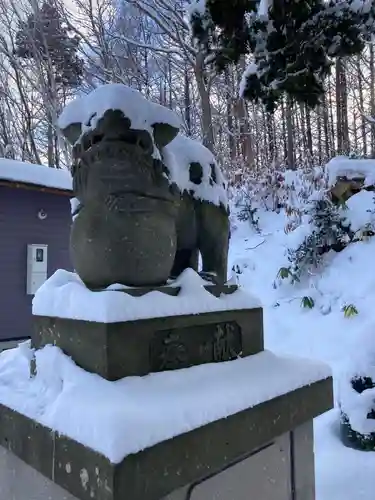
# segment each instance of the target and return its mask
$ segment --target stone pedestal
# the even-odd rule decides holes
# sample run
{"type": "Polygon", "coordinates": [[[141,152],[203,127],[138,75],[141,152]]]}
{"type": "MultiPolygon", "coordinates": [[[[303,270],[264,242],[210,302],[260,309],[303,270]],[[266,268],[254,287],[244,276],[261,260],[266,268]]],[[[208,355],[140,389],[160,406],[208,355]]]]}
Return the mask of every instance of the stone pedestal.
{"type": "MultiPolygon", "coordinates": [[[[8,449],[27,463],[80,500],[221,500],[244,500],[251,497],[270,500],[314,500],[314,483],[312,421],[314,417],[332,407],[332,380],[328,378],[295,390],[249,409],[194,430],[127,457],[119,464],[111,464],[105,457],[90,449],[35,422],[20,414],[0,405],[0,445],[8,449]]],[[[54,500],[63,500],[63,496],[57,495],[54,500]]]]}
{"type": "Polygon", "coordinates": [[[144,375],[153,372],[184,368],[205,363],[226,361],[258,353],[263,350],[263,316],[261,307],[251,309],[226,311],[132,321],[116,323],[100,323],[38,316],[34,316],[34,332],[32,338],[33,347],[38,348],[51,344],[58,346],[81,367],[88,371],[96,373],[108,380],[117,380],[127,376],[144,375]]]}
{"type": "Polygon", "coordinates": [[[75,497],[59,486],[22,461],[11,452],[0,446],[0,498],[3,500],[77,500],[75,497]]]}
{"type": "MultiPolygon", "coordinates": [[[[220,366],[192,368],[201,374],[192,387],[184,386],[185,372],[144,377],[141,386],[149,384],[150,391],[136,401],[133,393],[128,400],[125,392],[116,393],[115,411],[119,413],[123,427],[111,427],[112,419],[96,422],[83,441],[95,446],[99,434],[102,442],[112,442],[114,430],[120,429],[120,434],[115,434],[116,443],[130,443],[129,431],[139,436],[149,433],[151,440],[117,456],[126,457],[119,463],[113,463],[104,455],[5,406],[0,405],[0,445],[8,450],[68,492],[66,499],[98,500],[245,500],[252,497],[261,500],[314,500],[314,465],[312,426],[313,418],[333,407],[332,381],[325,367],[288,359],[278,362],[278,357],[263,351],[263,316],[261,308],[237,309],[205,313],[107,323],[36,316],[32,344],[37,350],[50,343],[58,346],[82,368],[113,381],[129,376],[140,376],[155,372],[228,361],[220,366]],[[172,385],[162,383],[158,394],[155,379],[171,380],[175,376],[172,385]],[[165,430],[165,416],[170,411],[173,418],[170,422],[171,429],[165,430]],[[150,393],[152,404],[145,419],[143,414],[150,393]],[[161,413],[157,393],[162,400],[165,414],[161,413]]],[[[94,413],[100,401],[92,398],[81,408],[75,400],[66,402],[68,411],[71,404],[78,405],[78,419],[94,413]]],[[[64,500],[60,490],[55,491],[53,500],[64,500]]],[[[87,387],[81,386],[83,396],[87,387]]],[[[246,296],[243,303],[249,304],[246,296]]]]}
{"type": "Polygon", "coordinates": [[[312,452],[313,440],[313,426],[311,421],[300,426],[292,432],[286,433],[264,446],[253,451],[246,457],[217,473],[168,495],[164,500],[248,500],[253,494],[257,499],[272,500],[314,500],[315,496],[314,471],[314,456],[312,452]]]}
{"type": "MultiPolygon", "coordinates": [[[[313,443],[312,423],[308,422],[299,427],[292,432],[284,434],[263,447],[254,451],[248,456],[222,470],[192,484],[179,489],[168,495],[162,500],[248,500],[251,492],[256,492],[257,498],[267,500],[313,500],[315,491],[314,482],[314,464],[313,455],[311,451],[313,443]]],[[[0,448],[0,498],[16,500],[44,500],[48,498],[55,500],[76,500],[78,499],[21,461],[12,453],[1,447],[0,448]]]]}

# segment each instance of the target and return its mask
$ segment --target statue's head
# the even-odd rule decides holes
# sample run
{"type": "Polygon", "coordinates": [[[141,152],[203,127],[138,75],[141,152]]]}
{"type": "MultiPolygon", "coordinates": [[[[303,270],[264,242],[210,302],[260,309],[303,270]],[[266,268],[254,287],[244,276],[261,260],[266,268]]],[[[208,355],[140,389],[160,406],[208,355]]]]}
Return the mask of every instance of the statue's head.
{"type": "Polygon", "coordinates": [[[88,199],[98,198],[120,192],[138,192],[162,197],[168,195],[168,183],[159,152],[177,136],[179,130],[178,121],[174,113],[145,99],[139,92],[122,85],[108,85],[100,88],[68,106],[60,118],[60,126],[64,134],[73,147],[73,160],[72,171],[75,195],[83,202],[88,199]]]}

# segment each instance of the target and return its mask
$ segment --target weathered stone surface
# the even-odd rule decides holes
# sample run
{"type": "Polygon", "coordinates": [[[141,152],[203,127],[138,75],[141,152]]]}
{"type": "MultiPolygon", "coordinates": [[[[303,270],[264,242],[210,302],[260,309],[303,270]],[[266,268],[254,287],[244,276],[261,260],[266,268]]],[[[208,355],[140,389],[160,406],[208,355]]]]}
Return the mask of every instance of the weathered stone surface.
{"type": "MultiPolygon", "coordinates": [[[[162,500],[249,500],[249,493],[259,499],[274,500],[314,500],[314,468],[312,420],[291,432],[286,433],[264,446],[251,452],[221,471],[215,471],[207,477],[174,491],[162,500]]],[[[12,453],[0,446],[0,498],[5,500],[78,500],[65,490],[27,465],[12,453]]],[[[66,466],[70,471],[71,465],[68,461],[66,466]]]]}
{"type": "MultiPolygon", "coordinates": [[[[333,398],[331,378],[310,385],[258,405],[254,407],[159,444],[142,452],[126,457],[121,464],[112,464],[103,456],[67,438],[45,428],[6,407],[0,405],[0,444],[13,452],[23,460],[39,470],[81,500],[151,500],[160,500],[180,488],[197,483],[247,457],[254,451],[272,442],[278,437],[297,428],[332,407],[333,398]],[[24,444],[27,439],[32,445],[24,444]]],[[[313,500],[310,475],[308,479],[297,481],[294,488],[297,500],[313,500]]],[[[312,453],[311,435],[306,435],[305,443],[295,442],[292,449],[297,460],[306,460],[306,445],[312,453]]],[[[307,461],[311,471],[311,455],[307,461]]]]}
{"type": "Polygon", "coordinates": [[[73,496],[64,489],[21,460],[11,452],[0,445],[0,496],[1,500],[78,500],[73,496]]]}
{"type": "Polygon", "coordinates": [[[51,458],[53,454],[53,441],[50,430],[38,423],[20,414],[0,405],[0,444],[11,451],[17,456],[21,458],[31,465],[39,472],[47,477],[54,477],[54,464],[51,458]]]}
{"type": "MultiPolygon", "coordinates": [[[[162,500],[248,500],[253,497],[260,500],[292,500],[292,472],[290,441],[291,433],[286,433],[259,449],[253,451],[228,467],[221,471],[213,473],[206,478],[198,481],[167,496],[162,500]]],[[[312,454],[312,447],[309,452],[312,454]]]]}
{"type": "Polygon", "coordinates": [[[290,436],[290,448],[292,459],[293,480],[292,483],[292,496],[293,500],[315,500],[315,471],[314,454],[312,451],[314,447],[313,430],[313,421],[311,420],[294,429],[290,436]]]}
{"type": "Polygon", "coordinates": [[[34,316],[34,332],[32,336],[32,343],[35,348],[40,348],[48,344],[53,344],[59,347],[85,370],[96,373],[109,380],[117,380],[126,376],[144,375],[154,371],[183,368],[205,363],[225,361],[257,353],[263,350],[263,312],[261,308],[244,310],[226,311],[185,316],[177,316],[107,324],[47,317],[34,316]]]}

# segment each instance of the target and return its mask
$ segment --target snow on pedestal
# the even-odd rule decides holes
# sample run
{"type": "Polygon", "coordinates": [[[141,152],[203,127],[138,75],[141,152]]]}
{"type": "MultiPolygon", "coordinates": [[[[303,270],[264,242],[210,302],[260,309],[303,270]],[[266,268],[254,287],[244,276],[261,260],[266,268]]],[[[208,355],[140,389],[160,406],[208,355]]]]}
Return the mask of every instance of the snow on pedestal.
{"type": "Polygon", "coordinates": [[[33,314],[39,316],[46,316],[79,320],[108,323],[174,316],[233,310],[247,309],[260,307],[259,301],[247,291],[240,289],[230,294],[216,297],[204,288],[209,283],[201,278],[193,269],[187,269],[170,286],[181,287],[178,296],[170,296],[159,291],[152,291],[140,297],[135,297],[119,291],[127,288],[122,285],[111,285],[107,290],[96,292],[90,291],[83,283],[77,274],[63,270],[59,270],[40,287],[33,299],[33,314]]]}
{"type": "Polygon", "coordinates": [[[59,347],[81,367],[113,382],[128,376],[143,376],[153,372],[186,368],[202,364],[227,361],[254,354],[263,350],[263,313],[258,301],[250,294],[232,285],[216,286],[204,280],[192,269],[187,269],[175,280],[155,290],[151,287],[135,288],[118,285],[113,285],[102,291],[89,291],[75,274],[60,270],[39,289],[33,301],[34,324],[33,347],[40,348],[50,344],[59,347]]]}
{"type": "Polygon", "coordinates": [[[278,356],[266,351],[253,356],[224,363],[203,365],[182,370],[152,374],[145,377],[130,377],[114,382],[107,381],[76,366],[73,361],[54,346],[48,346],[34,353],[27,342],[15,349],[3,352],[0,356],[0,403],[9,407],[50,428],[59,432],[104,455],[113,463],[119,463],[127,456],[184,433],[250,408],[302,387],[330,377],[331,373],[326,365],[306,360],[278,356]],[[36,375],[30,377],[30,363],[35,355],[36,375]]]}

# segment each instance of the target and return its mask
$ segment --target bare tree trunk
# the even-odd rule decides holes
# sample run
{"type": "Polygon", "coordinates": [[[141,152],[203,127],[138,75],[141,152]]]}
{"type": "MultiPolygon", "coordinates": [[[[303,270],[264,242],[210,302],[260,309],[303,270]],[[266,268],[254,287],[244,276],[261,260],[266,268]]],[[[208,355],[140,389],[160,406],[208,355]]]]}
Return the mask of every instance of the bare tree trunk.
{"type": "MultiPolygon", "coordinates": [[[[370,105],[371,115],[374,119],[375,115],[375,75],[374,52],[374,48],[373,43],[370,43],[370,98],[371,102],[370,105]]],[[[373,122],[371,125],[371,157],[375,159],[375,125],[373,122]]]]}
{"type": "MultiPolygon", "coordinates": [[[[237,109],[238,107],[238,113],[240,128],[240,140],[243,159],[248,166],[253,166],[254,162],[254,156],[251,133],[250,129],[249,118],[246,104],[243,99],[239,99],[237,109]]],[[[240,74],[242,75],[245,70],[245,61],[244,57],[241,57],[239,62],[240,74]]]]}
{"type": "Polygon", "coordinates": [[[287,161],[289,169],[294,169],[295,167],[294,141],[292,113],[293,113],[293,103],[292,101],[288,96],[286,104],[286,118],[287,140],[287,161]]]}
{"type": "Polygon", "coordinates": [[[148,99],[150,97],[150,93],[149,74],[149,64],[148,51],[146,48],[144,51],[144,61],[143,74],[144,80],[145,94],[148,99]]]}
{"type": "Polygon", "coordinates": [[[269,164],[271,160],[269,154],[268,138],[267,131],[267,119],[265,110],[264,106],[261,106],[262,123],[264,128],[261,137],[263,140],[262,150],[260,154],[260,164],[269,164]],[[263,155],[262,153],[263,150],[263,155]]]}
{"type": "Polygon", "coordinates": [[[29,140],[32,153],[36,163],[40,164],[41,162],[40,156],[37,148],[35,139],[34,134],[32,128],[32,116],[30,108],[29,103],[26,96],[21,82],[22,82],[21,76],[17,68],[15,68],[15,78],[17,87],[21,101],[23,106],[23,110],[25,114],[26,126],[27,133],[29,140]]]}
{"type": "Polygon", "coordinates": [[[237,103],[237,112],[239,119],[240,131],[240,135],[239,140],[241,148],[241,153],[244,161],[250,168],[254,163],[254,156],[250,129],[249,124],[249,120],[245,101],[243,99],[239,99],[237,103]]]}
{"type": "MultiPolygon", "coordinates": [[[[258,121],[257,105],[253,103],[252,106],[252,115],[255,128],[255,137],[259,138],[260,137],[259,120],[258,121]]],[[[261,161],[260,157],[261,151],[261,141],[256,139],[255,144],[255,166],[257,167],[261,161]]]]}
{"type": "Polygon", "coordinates": [[[46,119],[48,120],[47,129],[47,157],[48,165],[49,167],[53,167],[55,166],[54,157],[54,133],[51,121],[51,117],[50,116],[46,119]]]}
{"type": "Polygon", "coordinates": [[[338,151],[337,138],[335,142],[335,131],[333,113],[332,89],[332,86],[329,81],[329,89],[328,94],[329,100],[328,105],[329,103],[329,114],[330,130],[332,149],[332,154],[336,154],[338,151]]]}
{"type": "Polygon", "coordinates": [[[361,56],[358,56],[356,60],[357,76],[357,80],[359,96],[359,101],[361,116],[361,124],[362,146],[364,156],[367,156],[367,148],[366,125],[366,120],[364,114],[364,107],[363,86],[362,71],[360,66],[361,56]]]}
{"type": "Polygon", "coordinates": [[[300,120],[300,107],[295,105],[293,116],[293,126],[294,148],[294,154],[295,168],[297,168],[298,161],[300,160],[302,155],[304,151],[303,143],[304,139],[301,133],[301,127],[299,122],[300,120]]]}
{"type": "Polygon", "coordinates": [[[337,129],[338,151],[339,154],[349,154],[350,147],[349,142],[348,124],[347,107],[347,88],[345,68],[342,58],[337,58],[336,63],[336,96],[337,118],[337,129]]]}
{"type": "Polygon", "coordinates": [[[358,142],[358,135],[357,118],[358,114],[356,110],[353,110],[353,130],[354,148],[355,152],[357,152],[359,151],[358,142]]]}
{"type": "Polygon", "coordinates": [[[169,91],[169,108],[172,109],[173,96],[172,95],[172,69],[171,62],[169,59],[168,64],[168,73],[169,91]]]}
{"type": "Polygon", "coordinates": [[[234,134],[233,105],[232,107],[233,101],[232,97],[233,93],[233,86],[227,69],[224,74],[225,83],[226,89],[226,109],[228,134],[228,145],[230,156],[231,161],[234,162],[236,161],[236,157],[237,155],[234,134]]]}
{"type": "Polygon", "coordinates": [[[337,144],[337,152],[342,155],[343,151],[343,126],[342,109],[341,102],[342,90],[341,88],[342,84],[342,80],[341,76],[342,72],[342,61],[338,58],[336,62],[336,122],[337,144]]]}
{"type": "Polygon", "coordinates": [[[287,159],[288,153],[287,132],[286,129],[286,118],[285,103],[283,97],[281,101],[282,121],[282,137],[283,149],[284,153],[283,158],[284,162],[287,159]]]}
{"type": "Polygon", "coordinates": [[[190,86],[187,65],[185,65],[184,86],[184,111],[185,119],[187,130],[187,134],[190,136],[192,132],[191,125],[191,105],[190,86]]]}
{"type": "Polygon", "coordinates": [[[313,156],[313,143],[311,125],[311,120],[310,109],[305,105],[306,126],[306,131],[307,149],[312,159],[313,156]]]}
{"type": "Polygon", "coordinates": [[[273,128],[273,115],[270,113],[266,113],[266,125],[268,141],[268,146],[269,158],[271,163],[274,163],[276,158],[276,154],[274,137],[273,128]]]}
{"type": "Polygon", "coordinates": [[[55,165],[54,163],[55,168],[60,168],[60,152],[59,148],[60,144],[58,134],[55,130],[54,133],[54,153],[55,165]]]}
{"type": "Polygon", "coordinates": [[[333,152],[334,148],[333,137],[330,137],[329,128],[329,116],[327,106],[326,96],[324,93],[322,102],[323,124],[324,134],[325,152],[326,160],[330,159],[331,154],[331,150],[333,152]]]}
{"type": "Polygon", "coordinates": [[[323,103],[317,110],[317,122],[318,142],[318,157],[319,165],[323,163],[322,142],[322,125],[323,103]]]}
{"type": "Polygon", "coordinates": [[[308,151],[306,132],[306,125],[305,118],[306,120],[305,113],[305,106],[302,104],[300,104],[299,109],[301,117],[301,124],[300,131],[301,133],[299,135],[301,139],[301,149],[303,155],[307,149],[308,151]]]}
{"type": "Polygon", "coordinates": [[[195,68],[195,75],[202,108],[202,127],[203,143],[210,151],[214,152],[214,137],[212,123],[212,113],[210,99],[210,90],[205,80],[204,65],[204,52],[197,53],[195,68]]]}

